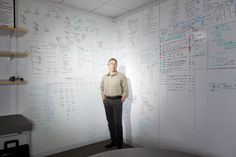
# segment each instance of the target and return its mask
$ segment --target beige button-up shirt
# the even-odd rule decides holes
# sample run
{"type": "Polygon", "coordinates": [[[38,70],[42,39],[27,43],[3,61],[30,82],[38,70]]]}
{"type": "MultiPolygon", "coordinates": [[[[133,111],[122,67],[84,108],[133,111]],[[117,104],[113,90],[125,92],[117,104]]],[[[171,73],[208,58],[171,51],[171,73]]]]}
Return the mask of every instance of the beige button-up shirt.
{"type": "Polygon", "coordinates": [[[110,75],[110,73],[106,74],[102,77],[102,79],[100,87],[102,93],[106,96],[121,96],[127,98],[128,96],[128,87],[127,80],[124,74],[121,73],[117,71],[114,75],[110,75]]]}

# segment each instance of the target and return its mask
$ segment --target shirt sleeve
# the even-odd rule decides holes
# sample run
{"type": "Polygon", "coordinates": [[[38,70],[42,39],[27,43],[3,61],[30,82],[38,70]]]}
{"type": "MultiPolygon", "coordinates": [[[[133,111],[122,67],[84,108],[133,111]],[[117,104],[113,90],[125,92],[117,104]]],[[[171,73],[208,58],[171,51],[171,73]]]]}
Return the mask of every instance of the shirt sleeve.
{"type": "Polygon", "coordinates": [[[100,85],[100,89],[102,93],[104,90],[104,77],[102,77],[101,84],[100,85]]]}
{"type": "Polygon", "coordinates": [[[122,79],[122,85],[121,83],[122,87],[122,97],[123,97],[127,98],[128,96],[128,91],[129,93],[128,88],[127,78],[124,76],[122,79]]]}

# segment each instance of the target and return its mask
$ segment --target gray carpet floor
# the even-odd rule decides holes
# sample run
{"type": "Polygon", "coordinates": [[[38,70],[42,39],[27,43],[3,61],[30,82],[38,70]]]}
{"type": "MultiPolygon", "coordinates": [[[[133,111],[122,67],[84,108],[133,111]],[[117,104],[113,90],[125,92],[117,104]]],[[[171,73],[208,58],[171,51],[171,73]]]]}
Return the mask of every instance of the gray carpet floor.
{"type": "MultiPolygon", "coordinates": [[[[108,151],[114,150],[116,149],[115,147],[113,148],[107,149],[104,147],[105,145],[110,143],[110,140],[105,140],[107,141],[103,141],[96,143],[85,146],[70,150],[63,152],[48,156],[46,157],[88,157],[88,156],[103,152],[108,151]]],[[[132,148],[132,146],[125,144],[123,145],[123,149],[128,148],[132,148]]]]}

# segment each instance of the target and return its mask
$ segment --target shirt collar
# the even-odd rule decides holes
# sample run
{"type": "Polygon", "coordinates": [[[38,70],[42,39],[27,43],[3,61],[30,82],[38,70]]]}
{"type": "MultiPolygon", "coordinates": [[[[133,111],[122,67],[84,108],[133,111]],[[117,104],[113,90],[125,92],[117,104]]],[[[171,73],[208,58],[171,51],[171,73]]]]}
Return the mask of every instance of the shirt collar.
{"type": "Polygon", "coordinates": [[[114,76],[117,75],[118,71],[117,71],[112,75],[110,75],[110,72],[107,73],[107,76],[114,76]]]}

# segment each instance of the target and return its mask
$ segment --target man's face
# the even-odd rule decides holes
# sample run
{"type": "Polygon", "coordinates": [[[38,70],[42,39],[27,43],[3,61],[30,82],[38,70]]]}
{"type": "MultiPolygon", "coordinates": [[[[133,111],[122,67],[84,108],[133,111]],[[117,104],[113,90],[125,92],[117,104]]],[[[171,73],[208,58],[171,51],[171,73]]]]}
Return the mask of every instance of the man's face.
{"type": "Polygon", "coordinates": [[[114,72],[116,72],[117,68],[117,62],[113,60],[112,60],[108,63],[109,69],[109,71],[114,72]]]}

